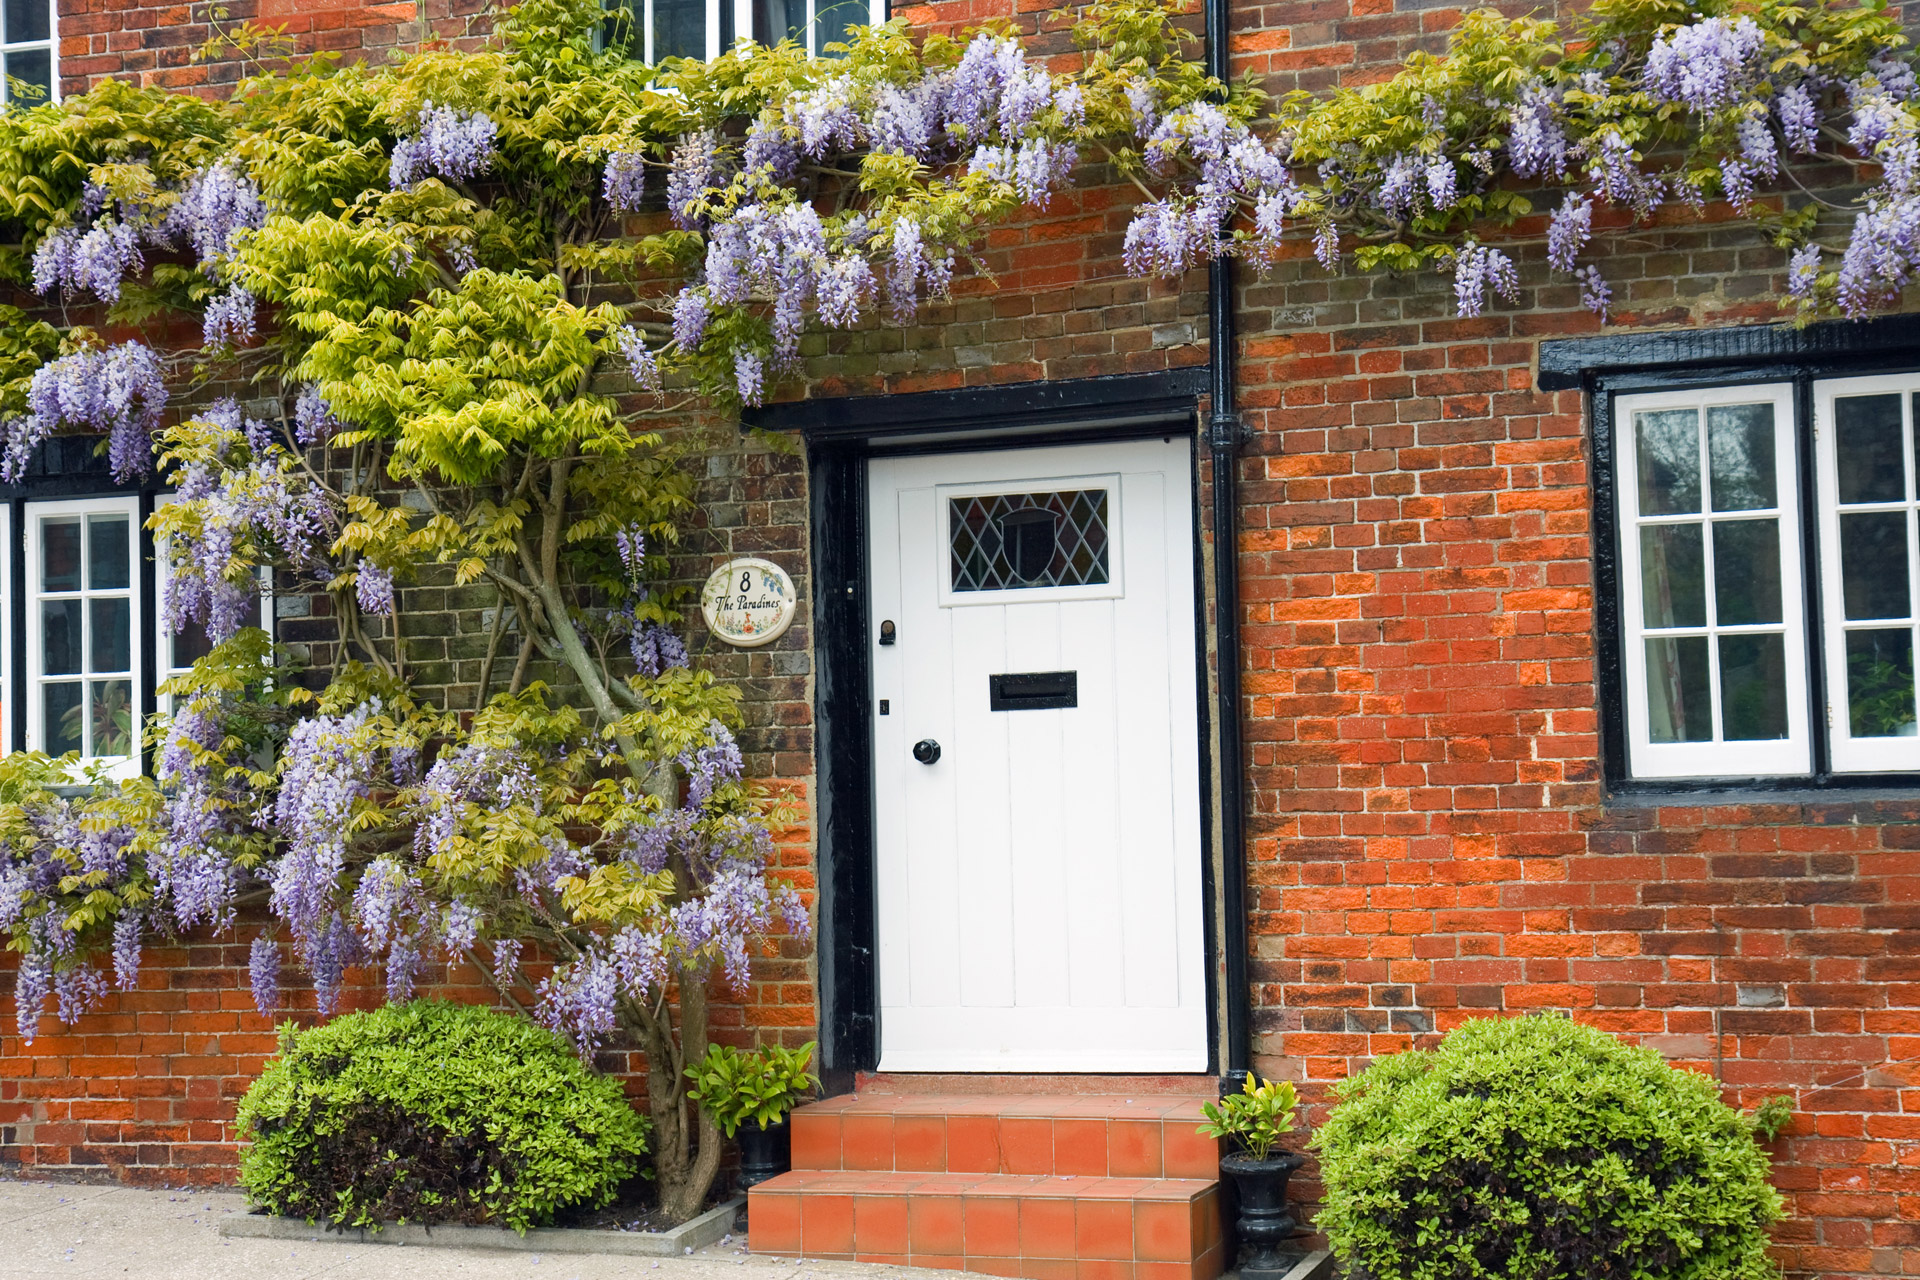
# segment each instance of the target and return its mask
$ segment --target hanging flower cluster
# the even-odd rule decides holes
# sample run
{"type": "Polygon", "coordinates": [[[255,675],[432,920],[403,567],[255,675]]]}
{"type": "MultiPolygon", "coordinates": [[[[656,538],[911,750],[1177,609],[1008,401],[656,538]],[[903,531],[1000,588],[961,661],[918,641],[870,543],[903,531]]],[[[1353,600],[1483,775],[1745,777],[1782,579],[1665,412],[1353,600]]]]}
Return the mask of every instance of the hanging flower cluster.
{"type": "Polygon", "coordinates": [[[59,429],[107,435],[111,469],[117,482],[123,483],[144,471],[151,454],[151,433],[159,426],[169,397],[159,355],[144,344],[132,341],[108,348],[83,348],[41,367],[33,375],[27,395],[28,413],[0,424],[5,449],[0,454],[0,480],[16,482],[22,477],[38,443],[59,429]]]}
{"type": "MultiPolygon", "coordinates": [[[[836,329],[860,325],[884,293],[896,323],[908,323],[923,297],[944,296],[953,279],[956,234],[984,212],[1046,202],[1070,180],[1086,115],[1083,88],[1029,62],[1017,40],[983,31],[944,61],[918,60],[913,74],[824,74],[806,89],[769,98],[738,138],[707,123],[687,130],[654,161],[640,139],[610,138],[601,187],[615,209],[638,208],[649,163],[666,169],[665,205],[676,227],[702,233],[704,248],[691,281],[673,298],[669,354],[678,365],[712,369],[742,403],[759,404],[774,380],[797,365],[801,335],[810,319],[836,329]],[[920,174],[922,199],[861,199],[824,214],[810,195],[819,181],[840,171],[848,155],[860,156],[861,183],[878,187],[900,171],[920,174]]],[[[623,343],[630,368],[642,385],[657,385],[659,356],[629,336],[623,343]]]]}
{"type": "Polygon", "coordinates": [[[1638,10],[1602,1],[1563,44],[1552,24],[1482,11],[1465,17],[1443,56],[1416,55],[1392,80],[1319,98],[1295,94],[1266,127],[1254,121],[1251,100],[1165,102],[1163,80],[1131,87],[1133,139],[1145,178],[1171,182],[1164,195],[1137,206],[1125,239],[1129,269],[1171,276],[1220,253],[1240,253],[1265,262],[1284,254],[1283,239],[1299,226],[1324,268],[1337,269],[1349,242],[1361,267],[1444,264],[1454,272],[1457,313],[1478,316],[1493,297],[1518,301],[1518,270],[1508,253],[1483,242],[1479,225],[1512,221],[1532,210],[1523,185],[1569,188],[1548,219],[1547,262],[1578,280],[1584,305],[1605,317],[1612,295],[1597,263],[1584,262],[1599,207],[1644,219],[1674,200],[1701,210],[1715,196],[1795,240],[1807,236],[1827,202],[1822,196],[1789,215],[1760,204],[1761,192],[1795,162],[1872,161],[1881,172],[1862,197],[1838,273],[1821,271],[1821,250],[1810,240],[1791,259],[1792,292],[1810,309],[1832,304],[1854,317],[1888,301],[1914,277],[1915,76],[1895,19],[1878,9],[1767,4],[1648,30],[1638,10]]]}

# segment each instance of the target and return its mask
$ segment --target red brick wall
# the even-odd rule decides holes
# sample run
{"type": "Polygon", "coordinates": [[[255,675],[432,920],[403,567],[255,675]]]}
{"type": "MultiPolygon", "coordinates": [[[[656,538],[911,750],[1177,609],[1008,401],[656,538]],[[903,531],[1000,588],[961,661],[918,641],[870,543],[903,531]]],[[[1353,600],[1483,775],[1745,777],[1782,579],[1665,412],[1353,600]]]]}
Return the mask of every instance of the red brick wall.
{"type": "Polygon", "coordinates": [[[225,93],[249,71],[246,63],[226,49],[204,59],[198,55],[209,38],[251,21],[291,37],[296,54],[330,52],[344,59],[381,58],[427,39],[458,40],[484,30],[484,0],[279,0],[59,0],[59,65],[62,94],[78,94],[102,79],[115,78],[206,93],[225,93]]]}
{"type": "MultiPolygon", "coordinates": [[[[1553,1008],[1649,1044],[1724,1081],[1736,1102],[1791,1091],[1803,1112],[1776,1150],[1794,1215],[1778,1234],[1796,1275],[1920,1274],[1920,796],[1873,793],[1654,801],[1609,795],[1600,783],[1589,461],[1582,397],[1534,390],[1537,342],[1597,331],[1564,279],[1548,278],[1538,223],[1514,229],[1525,294],[1479,321],[1454,320],[1444,276],[1330,276],[1297,259],[1243,285],[1241,406],[1256,434],[1243,460],[1242,584],[1258,1067],[1302,1080],[1317,1108],[1329,1083],[1474,1014],[1553,1008]]],[[[1202,279],[1164,286],[1126,280],[1117,260],[1126,194],[1095,182],[1026,222],[997,231],[986,256],[998,280],[972,280],[915,326],[809,338],[811,392],[831,395],[1158,368],[1203,359],[1202,279]]],[[[29,1051],[0,1037],[0,1126],[38,1110],[27,1158],[203,1161],[211,1177],[231,1159],[219,1126],[268,1044],[239,987],[239,940],[153,968],[142,991],[29,1051]]],[[[1630,232],[1614,227],[1600,250],[1625,326],[1698,326],[1772,317],[1783,255],[1748,230],[1684,217],[1630,232]]],[[[1290,0],[1236,6],[1237,61],[1279,90],[1375,80],[1442,38],[1458,11],[1383,0],[1290,0]]],[[[805,467],[793,455],[746,445],[711,458],[703,494],[714,519],[688,543],[689,574],[726,549],[769,553],[805,581],[805,467]]],[[[811,661],[803,622],[773,651],[708,656],[748,688],[752,767],[811,793],[811,661]]],[[[764,967],[741,1024],[795,1039],[814,1018],[807,947],[794,941],[764,967]]],[[[1030,29],[1051,9],[1007,0],[959,0],[902,10],[923,27],[1013,14],[1030,29]]],[[[802,830],[783,846],[782,864],[806,884],[810,836],[802,830]]],[[[438,35],[462,35],[465,18],[436,10],[427,17],[438,35]]],[[[102,24],[164,12],[96,4],[102,24]]],[[[181,35],[141,47],[183,50],[203,37],[181,35]]]]}

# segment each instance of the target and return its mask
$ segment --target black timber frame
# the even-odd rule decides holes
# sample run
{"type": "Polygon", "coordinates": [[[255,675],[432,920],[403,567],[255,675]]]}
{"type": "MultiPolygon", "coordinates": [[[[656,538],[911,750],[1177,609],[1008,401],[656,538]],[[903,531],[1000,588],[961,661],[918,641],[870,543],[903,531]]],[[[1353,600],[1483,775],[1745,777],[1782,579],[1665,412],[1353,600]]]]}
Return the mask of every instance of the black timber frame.
{"type": "MultiPolygon", "coordinates": [[[[867,460],[873,456],[958,452],[1179,434],[1196,443],[1196,409],[1208,386],[1205,367],[1160,372],[896,395],[789,402],[747,411],[744,426],[801,434],[808,454],[815,675],[819,929],[816,950],[819,976],[821,1071],[828,1093],[848,1091],[856,1074],[877,1068],[880,1050],[873,796],[867,485],[867,460]]],[[[1199,725],[1206,993],[1209,1073],[1219,1066],[1218,992],[1214,961],[1220,935],[1211,852],[1213,783],[1196,453],[1193,470],[1195,619],[1199,725]]],[[[1238,796],[1237,780],[1221,779],[1223,795],[1238,796]]]]}
{"type": "Polygon", "coordinates": [[[1819,625],[1822,585],[1818,549],[1815,469],[1812,462],[1813,384],[1816,380],[1920,370],[1920,316],[1904,315],[1871,320],[1652,332],[1542,341],[1539,350],[1538,386],[1543,390],[1584,390],[1592,456],[1595,646],[1603,779],[1609,792],[1619,795],[1876,791],[1920,789],[1920,773],[1836,774],[1829,767],[1823,627],[1819,625]],[[1794,385],[1796,473],[1801,506],[1803,614],[1807,621],[1808,707],[1813,768],[1809,774],[1759,778],[1635,779],[1628,776],[1620,600],[1614,399],[1617,395],[1676,389],[1782,383],[1794,385]]]}

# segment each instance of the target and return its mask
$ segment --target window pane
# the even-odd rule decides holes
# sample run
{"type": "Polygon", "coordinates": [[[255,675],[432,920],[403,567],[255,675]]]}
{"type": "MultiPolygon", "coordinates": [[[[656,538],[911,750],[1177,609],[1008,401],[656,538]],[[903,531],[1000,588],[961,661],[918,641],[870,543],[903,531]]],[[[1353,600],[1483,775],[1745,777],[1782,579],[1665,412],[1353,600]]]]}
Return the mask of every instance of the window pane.
{"type": "Polygon", "coordinates": [[[1723,511],[1771,508],[1777,504],[1774,413],[1772,404],[1717,406],[1707,410],[1710,483],[1713,510],[1723,511]]]}
{"type": "Polygon", "coordinates": [[[1906,513],[1897,511],[1840,515],[1842,578],[1845,614],[1848,619],[1903,618],[1909,616],[1906,513]]]}
{"type": "Polygon", "coordinates": [[[89,717],[91,736],[91,756],[127,755],[131,749],[133,712],[130,681],[122,680],[89,682],[89,717]]]}
{"type": "Polygon", "coordinates": [[[51,592],[80,590],[81,585],[81,524],[77,518],[42,521],[42,590],[51,592]]]}
{"type": "Polygon", "coordinates": [[[816,0],[816,25],[818,32],[814,46],[816,52],[824,52],[828,44],[850,40],[849,26],[871,22],[867,0],[816,0]]]}
{"type": "Polygon", "coordinates": [[[687,57],[704,59],[706,55],[706,0],[653,0],[653,46],[655,63],[667,57],[687,57]]]}
{"type": "Polygon", "coordinates": [[[753,38],[758,44],[773,45],[784,39],[800,40],[803,36],[806,17],[806,0],[754,0],[753,13],[753,38]]]}
{"type": "Polygon", "coordinates": [[[129,518],[123,515],[89,517],[88,584],[89,589],[124,589],[130,585],[130,565],[129,518]]]}
{"type": "Polygon", "coordinates": [[[1717,522],[1713,528],[1716,621],[1720,626],[1782,622],[1781,582],[1778,525],[1776,519],[1717,522]]]}
{"type": "Polygon", "coordinates": [[[1639,503],[1640,513],[1647,515],[1700,512],[1700,467],[1697,411],[1692,408],[1639,413],[1635,414],[1639,503]]]}
{"type": "Polygon", "coordinates": [[[1788,737],[1784,647],[1784,637],[1778,634],[1721,636],[1719,640],[1723,734],[1724,740],[1776,740],[1788,737]]]}
{"type": "Polygon", "coordinates": [[[93,599],[89,602],[91,627],[89,672],[96,673],[130,672],[131,602],[125,597],[93,599]]]}
{"type": "Polygon", "coordinates": [[[50,675],[80,673],[82,651],[81,600],[42,601],[42,673],[50,675]]]}
{"type": "Polygon", "coordinates": [[[16,80],[33,87],[16,93],[16,86],[10,83],[6,87],[7,101],[17,101],[26,107],[50,101],[52,61],[50,52],[45,49],[8,53],[5,58],[5,73],[9,80],[16,80]]]}
{"type": "Polygon", "coordinates": [[[1648,691],[1651,739],[1655,743],[1712,741],[1711,702],[1707,637],[1654,638],[1646,639],[1648,691]]]}
{"type": "Polygon", "coordinates": [[[1697,524],[1644,526],[1640,529],[1644,624],[1647,629],[1706,625],[1704,566],[1701,525],[1697,524]]]}
{"type": "Polygon", "coordinates": [[[46,0],[6,0],[4,37],[7,43],[22,43],[49,39],[50,34],[49,21],[50,7],[46,0]]]}
{"type": "Polygon", "coordinates": [[[1903,737],[1916,735],[1912,632],[1908,628],[1849,632],[1846,637],[1847,693],[1850,732],[1853,737],[1903,737]]]}
{"type": "MultiPolygon", "coordinates": [[[[193,662],[211,652],[212,647],[204,625],[188,618],[183,629],[169,637],[169,669],[183,669],[191,666],[193,662]]],[[[248,627],[261,626],[259,596],[249,598],[242,625],[248,627]]]]}
{"type": "Polygon", "coordinates": [[[58,756],[70,751],[78,752],[83,749],[82,730],[81,685],[77,682],[65,682],[42,686],[43,714],[47,753],[58,756]]]}
{"type": "Polygon", "coordinates": [[[1846,504],[1903,500],[1905,496],[1902,437],[1901,397],[1895,394],[1838,398],[1835,402],[1839,502],[1846,504]]]}

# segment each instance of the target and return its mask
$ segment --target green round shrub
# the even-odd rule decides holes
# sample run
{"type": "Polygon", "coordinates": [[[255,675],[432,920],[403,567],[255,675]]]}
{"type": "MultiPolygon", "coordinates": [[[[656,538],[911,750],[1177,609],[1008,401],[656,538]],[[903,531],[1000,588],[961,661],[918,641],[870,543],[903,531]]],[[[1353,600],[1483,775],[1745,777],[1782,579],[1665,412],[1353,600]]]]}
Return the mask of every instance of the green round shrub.
{"type": "Polygon", "coordinates": [[[1751,1122],[1722,1102],[1712,1079],[1670,1067],[1658,1054],[1557,1016],[1464,1022],[1436,1049],[1385,1057],[1335,1090],[1339,1102],[1311,1142],[1320,1155],[1327,1194],[1317,1225],[1356,1275],[1381,1280],[1757,1280],[1778,1275],[1767,1253],[1767,1227],[1782,1211],[1751,1122]]]}
{"type": "Polygon", "coordinates": [[[630,1106],[616,1081],[590,1071],[559,1036],[518,1018],[475,1006],[424,1000],[346,1016],[306,1031],[284,1028],[281,1054],[249,1089],[238,1109],[241,1183],[253,1203],[274,1213],[356,1227],[393,1222],[498,1223],[522,1232],[568,1207],[602,1207],[637,1170],[647,1149],[648,1125],[630,1106]]]}

